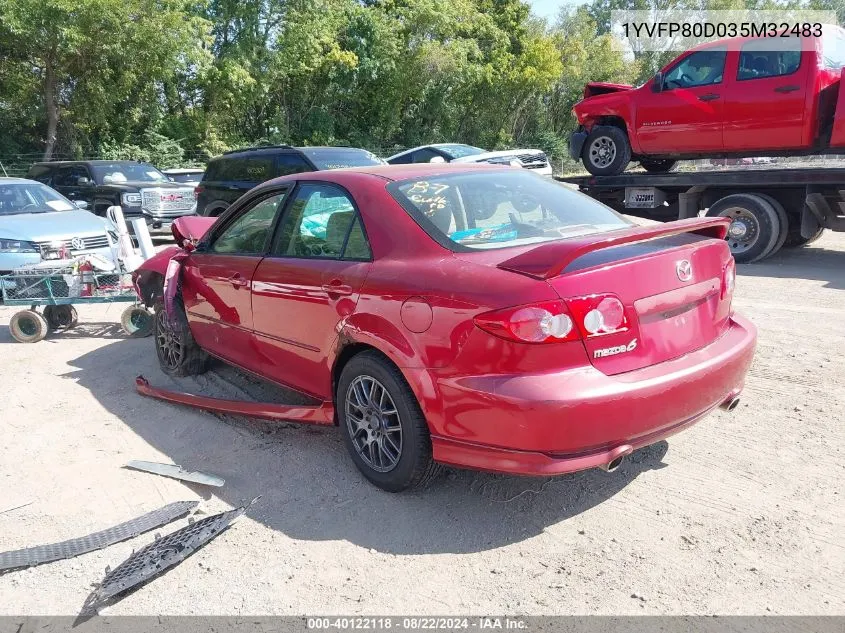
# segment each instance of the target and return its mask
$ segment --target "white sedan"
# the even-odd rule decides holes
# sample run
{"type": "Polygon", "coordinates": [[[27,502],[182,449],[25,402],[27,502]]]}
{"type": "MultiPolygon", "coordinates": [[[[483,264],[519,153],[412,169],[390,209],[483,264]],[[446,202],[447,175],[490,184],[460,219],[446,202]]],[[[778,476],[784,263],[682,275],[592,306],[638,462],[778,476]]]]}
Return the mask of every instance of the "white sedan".
{"type": "Polygon", "coordinates": [[[538,149],[518,149],[495,151],[489,151],[469,145],[452,143],[439,143],[412,148],[394,155],[386,159],[387,163],[392,164],[427,163],[433,162],[476,163],[508,164],[532,170],[539,174],[547,176],[552,176],[552,168],[545,153],[538,149]]]}

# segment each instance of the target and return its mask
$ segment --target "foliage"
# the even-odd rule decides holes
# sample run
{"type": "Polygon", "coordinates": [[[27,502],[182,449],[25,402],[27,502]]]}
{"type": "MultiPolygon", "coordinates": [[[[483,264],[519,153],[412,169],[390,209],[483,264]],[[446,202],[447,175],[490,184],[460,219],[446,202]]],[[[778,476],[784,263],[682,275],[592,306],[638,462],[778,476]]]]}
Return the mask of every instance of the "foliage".
{"type": "MultiPolygon", "coordinates": [[[[101,156],[149,160],[164,168],[256,142],[307,144],[348,144],[372,149],[402,147],[437,141],[459,141],[492,148],[517,145],[538,146],[557,158],[565,158],[568,134],[575,124],[570,111],[588,81],[640,83],[658,69],[667,56],[640,54],[628,59],[613,49],[608,29],[611,10],[656,7],[734,7],[742,0],[596,0],[577,8],[565,8],[552,25],[533,17],[523,0],[0,0],[0,127],[0,155],[35,151],[66,156],[101,156]]],[[[800,0],[806,5],[845,12],[845,0],[800,0]]],[[[748,0],[756,6],[786,6],[799,0],[748,0]]]]}

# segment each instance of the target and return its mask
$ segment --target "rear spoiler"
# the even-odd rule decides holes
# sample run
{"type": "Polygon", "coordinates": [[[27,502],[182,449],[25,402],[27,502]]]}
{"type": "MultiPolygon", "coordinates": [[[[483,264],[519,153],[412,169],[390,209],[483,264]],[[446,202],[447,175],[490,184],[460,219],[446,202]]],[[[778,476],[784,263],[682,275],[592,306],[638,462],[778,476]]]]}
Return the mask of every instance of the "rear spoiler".
{"type": "Polygon", "coordinates": [[[508,270],[539,279],[547,279],[558,276],[573,262],[586,254],[603,249],[687,233],[697,234],[716,239],[725,239],[731,220],[723,217],[697,218],[674,221],[660,226],[634,227],[625,230],[580,237],[568,240],[558,240],[540,245],[498,264],[498,268],[508,270]]]}

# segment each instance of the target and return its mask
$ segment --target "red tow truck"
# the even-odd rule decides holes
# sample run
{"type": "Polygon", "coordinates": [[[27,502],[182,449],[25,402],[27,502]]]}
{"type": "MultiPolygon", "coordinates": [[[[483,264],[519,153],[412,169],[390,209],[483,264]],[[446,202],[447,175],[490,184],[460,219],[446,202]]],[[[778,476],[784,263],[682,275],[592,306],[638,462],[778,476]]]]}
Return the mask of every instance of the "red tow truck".
{"type": "Polygon", "coordinates": [[[599,176],[620,175],[631,161],[638,161],[648,172],[669,172],[680,159],[756,156],[787,156],[845,152],[845,83],[841,79],[845,58],[845,30],[835,25],[819,25],[820,33],[802,37],[735,38],[709,42],[681,54],[641,87],[594,82],[586,85],[583,99],[572,108],[579,125],[570,140],[570,155],[583,163],[589,173],[599,176]]]}

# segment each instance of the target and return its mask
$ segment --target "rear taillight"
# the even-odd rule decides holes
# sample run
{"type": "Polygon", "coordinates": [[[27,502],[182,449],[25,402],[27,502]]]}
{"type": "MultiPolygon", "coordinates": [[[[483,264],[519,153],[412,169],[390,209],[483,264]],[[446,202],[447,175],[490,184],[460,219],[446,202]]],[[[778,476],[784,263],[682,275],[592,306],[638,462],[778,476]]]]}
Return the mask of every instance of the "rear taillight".
{"type": "Polygon", "coordinates": [[[723,271],[722,282],[722,289],[721,296],[722,300],[732,297],[735,288],[736,280],[736,268],[734,259],[731,258],[723,271]]]}
{"type": "Polygon", "coordinates": [[[201,185],[197,185],[194,190],[194,194],[195,198],[200,196],[199,195],[203,192],[203,188],[201,185]]]}
{"type": "Polygon", "coordinates": [[[579,336],[564,301],[549,301],[488,312],[475,317],[474,322],[481,329],[496,336],[509,340],[527,343],[553,343],[576,340],[579,336]]]}
{"type": "Polygon", "coordinates": [[[566,302],[572,316],[586,338],[619,332],[627,331],[630,324],[624,306],[619,298],[611,294],[597,294],[582,297],[566,299],[566,302]]]}

